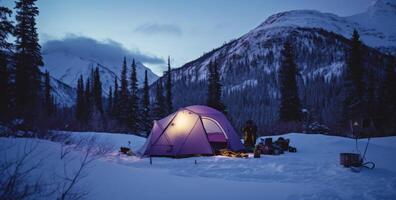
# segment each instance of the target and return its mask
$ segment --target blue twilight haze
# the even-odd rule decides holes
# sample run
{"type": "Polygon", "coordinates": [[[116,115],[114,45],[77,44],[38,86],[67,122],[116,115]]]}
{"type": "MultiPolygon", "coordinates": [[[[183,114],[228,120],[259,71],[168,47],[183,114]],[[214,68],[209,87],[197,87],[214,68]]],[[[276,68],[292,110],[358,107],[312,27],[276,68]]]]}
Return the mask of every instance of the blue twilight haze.
{"type": "MultiPolygon", "coordinates": [[[[40,10],[40,14],[38,18],[38,27],[41,43],[56,39],[67,39],[68,35],[87,37],[103,42],[110,41],[122,44],[123,48],[149,58],[161,58],[162,62],[146,60],[142,61],[160,75],[164,69],[164,61],[169,54],[174,67],[179,67],[186,62],[190,61],[234,38],[239,37],[261,23],[269,16],[278,12],[299,9],[313,9],[325,12],[330,12],[342,16],[355,14],[363,11],[371,4],[373,0],[271,0],[251,0],[247,1],[239,0],[171,0],[167,1],[157,0],[146,0],[142,1],[124,0],[111,1],[107,0],[39,0],[37,4],[40,10]]],[[[12,8],[15,2],[11,0],[0,0],[0,3],[12,8]]]]}

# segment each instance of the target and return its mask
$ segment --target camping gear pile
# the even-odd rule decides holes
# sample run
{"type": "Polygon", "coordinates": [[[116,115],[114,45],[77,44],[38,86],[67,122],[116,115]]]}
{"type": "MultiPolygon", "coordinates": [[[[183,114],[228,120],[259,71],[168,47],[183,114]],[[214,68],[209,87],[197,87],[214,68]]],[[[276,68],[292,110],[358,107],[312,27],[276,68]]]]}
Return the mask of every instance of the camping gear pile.
{"type": "Polygon", "coordinates": [[[272,140],[272,138],[266,138],[263,140],[262,138],[260,143],[256,145],[254,152],[254,156],[255,158],[257,157],[258,158],[260,154],[269,155],[278,155],[282,154],[286,151],[293,152],[297,152],[297,149],[294,147],[290,146],[290,139],[284,139],[283,137],[279,137],[274,143],[272,140]]]}
{"type": "Polygon", "coordinates": [[[124,154],[130,156],[134,156],[135,155],[130,148],[126,147],[120,147],[119,153],[120,152],[122,154],[124,154]]]}
{"type": "Polygon", "coordinates": [[[122,155],[123,154],[130,156],[134,156],[135,155],[131,149],[131,143],[132,142],[128,141],[128,147],[121,146],[119,151],[122,155]]]}
{"type": "Polygon", "coordinates": [[[227,149],[220,149],[218,155],[226,156],[228,157],[243,158],[248,158],[248,154],[247,153],[237,152],[232,151],[227,149]]]}

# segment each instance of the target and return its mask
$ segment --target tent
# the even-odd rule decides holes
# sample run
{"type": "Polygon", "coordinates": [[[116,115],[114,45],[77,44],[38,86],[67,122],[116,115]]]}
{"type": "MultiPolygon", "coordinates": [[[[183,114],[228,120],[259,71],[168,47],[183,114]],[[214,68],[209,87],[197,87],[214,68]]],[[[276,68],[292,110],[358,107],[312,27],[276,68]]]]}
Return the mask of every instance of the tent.
{"type": "Polygon", "coordinates": [[[214,155],[216,149],[223,148],[227,148],[236,151],[240,151],[244,149],[239,137],[230,123],[222,113],[210,107],[199,105],[194,105],[179,109],[179,110],[160,120],[154,122],[154,124],[150,134],[145,144],[139,151],[141,156],[165,156],[180,157],[198,155],[214,155]]]}

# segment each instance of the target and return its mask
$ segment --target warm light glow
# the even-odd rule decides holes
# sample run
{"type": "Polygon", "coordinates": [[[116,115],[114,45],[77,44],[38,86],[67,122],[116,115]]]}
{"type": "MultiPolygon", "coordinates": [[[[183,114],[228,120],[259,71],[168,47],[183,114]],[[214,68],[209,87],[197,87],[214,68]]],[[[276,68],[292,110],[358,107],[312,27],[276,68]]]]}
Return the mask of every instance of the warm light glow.
{"type": "Polygon", "coordinates": [[[184,111],[179,111],[169,127],[168,127],[167,131],[166,131],[169,136],[178,135],[184,135],[189,133],[195,124],[199,117],[195,114],[191,112],[182,110],[184,111]]]}

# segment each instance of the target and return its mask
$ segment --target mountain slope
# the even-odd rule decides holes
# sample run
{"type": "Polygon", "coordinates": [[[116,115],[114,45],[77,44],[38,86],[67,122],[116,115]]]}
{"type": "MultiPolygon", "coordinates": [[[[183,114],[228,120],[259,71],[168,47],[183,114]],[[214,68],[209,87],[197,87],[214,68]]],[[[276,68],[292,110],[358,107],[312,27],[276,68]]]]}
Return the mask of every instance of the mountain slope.
{"type": "MultiPolygon", "coordinates": [[[[248,119],[254,119],[262,131],[277,118],[279,96],[277,78],[277,72],[280,62],[280,52],[286,40],[293,41],[296,62],[300,70],[299,84],[300,96],[303,102],[303,106],[308,109],[316,119],[335,128],[339,117],[342,94],[340,77],[345,69],[346,53],[350,43],[349,38],[354,28],[362,32],[362,39],[368,45],[364,49],[365,67],[373,68],[377,72],[375,80],[381,80],[381,69],[384,65],[385,55],[378,50],[385,45],[392,48],[392,33],[380,31],[352,21],[345,17],[339,17],[335,15],[316,11],[302,11],[280,12],[268,18],[265,22],[241,37],[228,43],[181,67],[172,71],[174,79],[174,100],[176,107],[192,104],[205,104],[206,96],[206,86],[207,66],[210,61],[216,59],[220,66],[223,85],[223,96],[229,112],[229,116],[233,121],[235,126],[239,127],[248,119]]],[[[396,15],[390,15],[396,20],[396,15]]],[[[379,5],[374,3],[373,7],[379,5]]]]}
{"type": "MultiPolygon", "coordinates": [[[[89,77],[91,73],[91,69],[95,69],[98,65],[101,76],[102,85],[103,93],[106,95],[108,92],[110,86],[114,87],[114,83],[115,77],[119,77],[121,71],[122,61],[122,55],[120,55],[120,59],[116,61],[112,60],[102,60],[98,58],[93,57],[89,58],[80,57],[65,51],[59,51],[53,52],[43,51],[43,57],[45,65],[41,70],[48,70],[53,77],[66,84],[70,86],[75,88],[77,84],[77,81],[80,75],[83,75],[84,80],[89,77]]],[[[147,70],[148,72],[148,78],[150,83],[156,80],[157,76],[148,68],[138,61],[136,61],[137,65],[137,73],[139,85],[143,84],[144,75],[144,71],[147,70]]],[[[130,70],[131,58],[127,58],[128,69],[130,70]]]]}
{"type": "Polygon", "coordinates": [[[51,76],[50,78],[50,82],[52,94],[54,96],[56,104],[61,107],[70,107],[74,105],[75,104],[76,94],[76,89],[68,85],[63,83],[63,82],[56,79],[51,76]]]}

